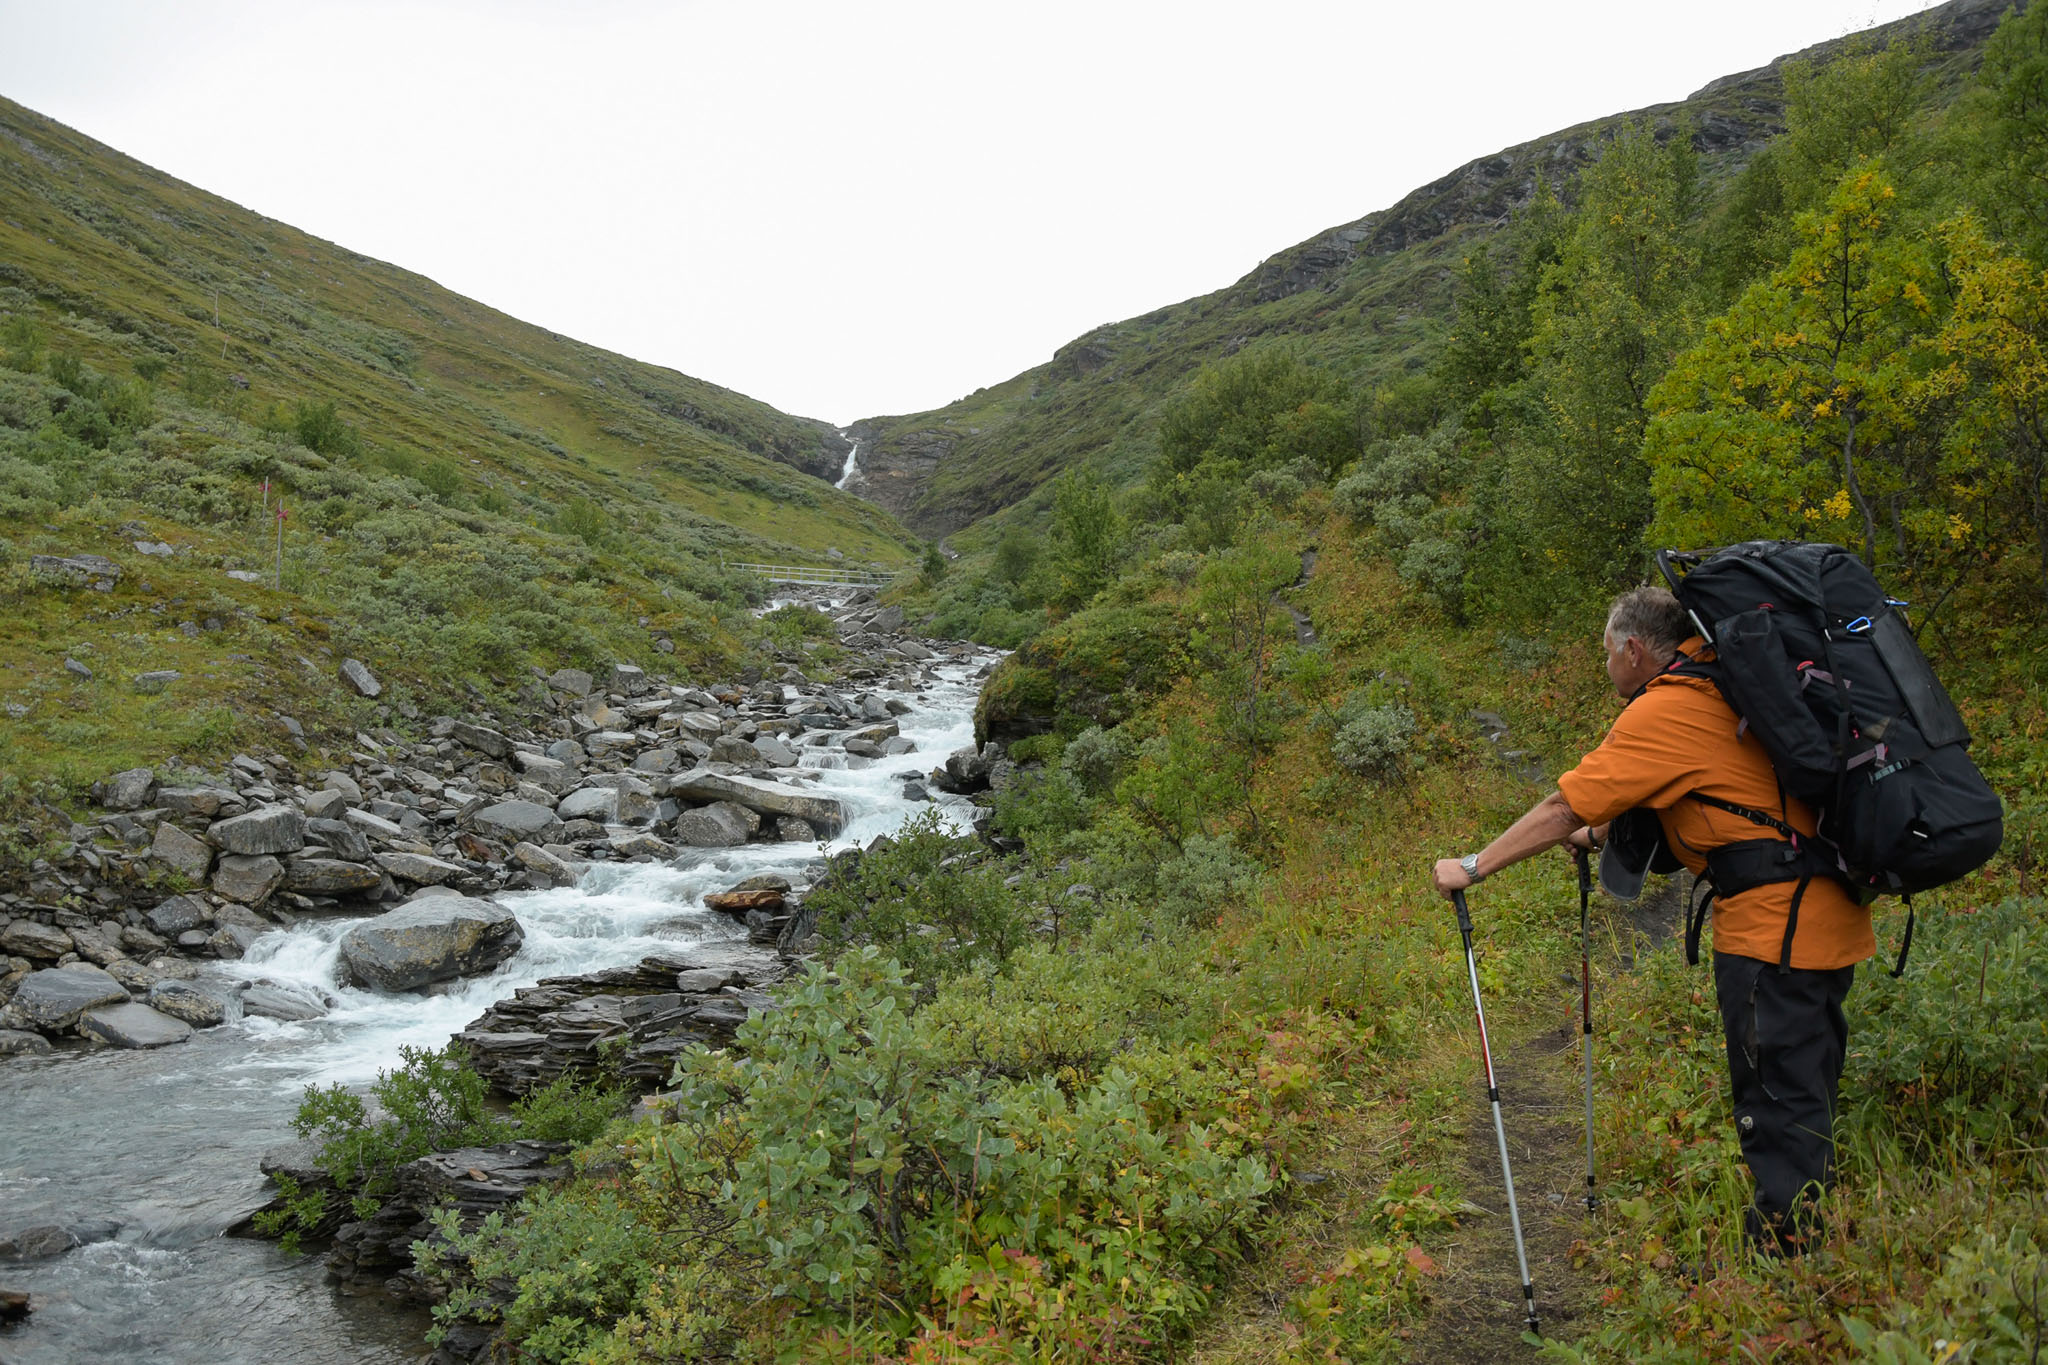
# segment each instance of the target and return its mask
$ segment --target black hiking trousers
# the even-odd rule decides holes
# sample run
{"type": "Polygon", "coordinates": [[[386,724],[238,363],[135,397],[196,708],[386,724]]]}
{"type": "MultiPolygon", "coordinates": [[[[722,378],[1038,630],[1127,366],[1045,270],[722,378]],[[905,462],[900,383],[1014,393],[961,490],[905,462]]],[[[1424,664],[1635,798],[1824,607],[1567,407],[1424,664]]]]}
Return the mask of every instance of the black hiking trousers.
{"type": "Polygon", "coordinates": [[[1854,968],[1780,971],[1776,963],[1716,952],[1714,956],[1715,987],[1723,1024],[1739,1143],[1755,1181],[1755,1197],[1746,1219],[1750,1239],[1767,1254],[1799,1254],[1813,1228],[1812,1197],[1834,1183],[1833,1120],[1846,1049],[1847,1027],[1842,1007],[1853,980],[1854,968]]]}

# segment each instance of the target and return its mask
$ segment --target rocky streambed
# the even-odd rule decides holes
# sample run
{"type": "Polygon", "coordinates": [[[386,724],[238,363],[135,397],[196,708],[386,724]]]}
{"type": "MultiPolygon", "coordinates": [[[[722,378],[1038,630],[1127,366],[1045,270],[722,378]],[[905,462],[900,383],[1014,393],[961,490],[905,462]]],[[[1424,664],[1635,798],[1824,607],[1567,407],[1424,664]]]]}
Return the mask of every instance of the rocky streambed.
{"type": "MultiPolygon", "coordinates": [[[[97,790],[105,809],[0,902],[0,1119],[0,1290],[29,1293],[33,1314],[0,1336],[0,1361],[397,1361],[421,1355],[421,1314],[345,1296],[403,1288],[404,1209],[343,1233],[333,1258],[286,1259],[272,1244],[223,1236],[269,1196],[260,1165],[290,1166],[290,1120],[307,1083],[361,1084],[397,1062],[401,1045],[437,1047],[459,1036],[493,1084],[514,1095],[611,1051],[650,1089],[684,1046],[725,1040],[807,945],[800,898],[834,851],[865,846],[934,800],[964,829],[981,815],[964,794],[988,782],[990,761],[972,750],[972,707],[992,655],[967,646],[907,637],[895,612],[854,600],[836,613],[852,661],[829,686],[807,679],[796,656],[769,676],[693,685],[620,664],[601,677],[567,670],[528,683],[517,715],[417,718],[411,740],[386,727],[360,733],[347,764],[315,769],[282,754],[241,755],[223,770],[113,773],[97,790]]],[[[484,1209],[551,1173],[551,1153],[506,1151],[408,1175],[421,1197],[484,1209]]]]}

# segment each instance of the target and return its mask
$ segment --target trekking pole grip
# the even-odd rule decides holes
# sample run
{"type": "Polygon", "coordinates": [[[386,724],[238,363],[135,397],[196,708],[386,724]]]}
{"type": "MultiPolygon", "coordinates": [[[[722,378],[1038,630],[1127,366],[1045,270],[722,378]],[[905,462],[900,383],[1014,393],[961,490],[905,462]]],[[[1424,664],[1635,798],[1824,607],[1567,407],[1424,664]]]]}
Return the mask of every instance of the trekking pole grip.
{"type": "Polygon", "coordinates": [[[1461,933],[1468,941],[1472,932],[1472,926],[1464,890],[1454,890],[1451,895],[1461,933]]]}

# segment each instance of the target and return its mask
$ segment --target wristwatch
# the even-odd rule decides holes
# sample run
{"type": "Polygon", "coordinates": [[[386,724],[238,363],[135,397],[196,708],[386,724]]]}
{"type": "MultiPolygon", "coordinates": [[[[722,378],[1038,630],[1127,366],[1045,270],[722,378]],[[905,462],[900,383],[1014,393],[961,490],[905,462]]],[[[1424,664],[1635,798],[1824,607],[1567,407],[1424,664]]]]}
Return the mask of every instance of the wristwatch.
{"type": "Polygon", "coordinates": [[[1475,852],[1463,856],[1459,861],[1459,865],[1471,884],[1476,884],[1485,879],[1478,869],[1478,862],[1479,854],[1475,852]]]}

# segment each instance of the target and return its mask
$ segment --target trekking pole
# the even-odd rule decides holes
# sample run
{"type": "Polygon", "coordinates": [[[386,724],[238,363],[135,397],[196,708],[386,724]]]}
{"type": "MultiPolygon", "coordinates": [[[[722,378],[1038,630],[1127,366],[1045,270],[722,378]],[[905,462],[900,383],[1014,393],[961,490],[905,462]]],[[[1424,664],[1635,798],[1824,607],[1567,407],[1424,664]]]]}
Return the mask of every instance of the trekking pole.
{"type": "Polygon", "coordinates": [[[1533,1289],[1514,1188],[1502,1114],[1500,1095],[1491,1058],[1473,946],[1472,925],[1464,895],[1461,889],[1452,893],[1473,995],[1489,1098],[1501,1162],[1511,1224],[1521,1276],[1527,1324],[1530,1331],[1539,1332],[1533,1289]]]}
{"type": "Polygon", "coordinates": [[[1593,1037],[1590,1003],[1590,932],[1589,903],[1593,883],[1588,850],[1575,850],[1581,905],[1582,971],[1582,1048],[1584,1056],[1586,1124],[1586,1179],[1585,1202],[1589,1215],[1597,1209],[1594,1142],[1593,1037]]]}

